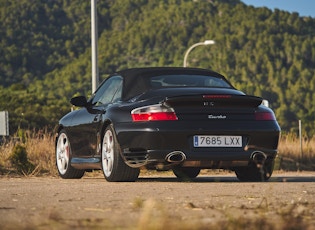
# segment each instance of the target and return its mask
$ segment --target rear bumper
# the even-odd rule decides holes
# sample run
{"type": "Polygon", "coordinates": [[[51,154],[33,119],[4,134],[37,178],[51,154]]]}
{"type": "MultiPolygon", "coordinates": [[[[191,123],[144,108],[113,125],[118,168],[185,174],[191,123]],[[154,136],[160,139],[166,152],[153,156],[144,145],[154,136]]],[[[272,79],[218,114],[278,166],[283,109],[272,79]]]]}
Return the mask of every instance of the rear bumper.
{"type": "Polygon", "coordinates": [[[116,130],[117,138],[121,148],[122,156],[128,165],[135,167],[152,164],[167,164],[166,158],[169,153],[175,151],[180,151],[184,153],[186,159],[181,163],[185,166],[207,168],[229,168],[243,165],[249,162],[253,153],[259,151],[265,153],[268,158],[274,158],[277,153],[278,144],[280,133],[280,129],[277,123],[272,121],[268,121],[261,124],[247,122],[242,128],[242,130],[239,129],[240,125],[231,124],[217,125],[213,124],[206,127],[199,124],[191,124],[176,122],[163,122],[163,124],[158,122],[142,123],[121,123],[115,126],[116,130]],[[208,148],[203,147],[195,148],[193,145],[193,135],[237,135],[243,137],[242,147],[222,147],[208,148]]]}

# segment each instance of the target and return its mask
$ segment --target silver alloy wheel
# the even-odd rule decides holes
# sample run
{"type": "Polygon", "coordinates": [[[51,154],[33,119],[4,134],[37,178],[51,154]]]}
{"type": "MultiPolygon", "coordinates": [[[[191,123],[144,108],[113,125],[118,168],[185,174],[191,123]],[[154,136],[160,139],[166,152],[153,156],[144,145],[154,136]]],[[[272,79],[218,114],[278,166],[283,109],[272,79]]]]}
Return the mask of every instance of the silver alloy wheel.
{"type": "Polygon", "coordinates": [[[62,175],[66,173],[69,166],[69,156],[70,148],[68,139],[66,134],[65,133],[61,133],[58,138],[56,149],[56,154],[57,164],[58,170],[62,175]]]}
{"type": "Polygon", "coordinates": [[[114,147],[115,149],[114,142],[114,137],[112,131],[108,129],[105,133],[104,136],[102,146],[102,165],[103,171],[106,177],[110,177],[112,173],[114,162],[114,147]]]}

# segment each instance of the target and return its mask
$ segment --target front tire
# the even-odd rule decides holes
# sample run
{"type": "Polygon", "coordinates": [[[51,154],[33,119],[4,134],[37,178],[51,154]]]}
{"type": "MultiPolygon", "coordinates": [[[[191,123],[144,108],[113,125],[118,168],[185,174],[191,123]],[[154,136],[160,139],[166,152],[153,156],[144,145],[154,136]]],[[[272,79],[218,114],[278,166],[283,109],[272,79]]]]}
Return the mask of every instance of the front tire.
{"type": "Polygon", "coordinates": [[[184,167],[179,166],[175,166],[172,170],[176,177],[182,180],[190,180],[195,178],[199,175],[200,171],[200,168],[184,167]]]}
{"type": "Polygon", "coordinates": [[[110,182],[131,181],[135,181],[138,177],[140,172],[140,168],[132,168],[125,164],[121,156],[120,152],[120,148],[115,135],[112,125],[108,126],[104,133],[102,143],[102,151],[101,156],[102,168],[105,179],[110,182]]]}
{"type": "Polygon", "coordinates": [[[271,176],[273,172],[274,163],[274,159],[267,159],[265,163],[262,166],[262,168],[257,167],[256,164],[252,163],[248,166],[246,167],[242,167],[235,169],[235,173],[238,179],[243,182],[259,182],[268,181],[271,176]]]}
{"type": "Polygon", "coordinates": [[[61,130],[58,135],[58,138],[56,142],[56,164],[58,172],[61,178],[66,179],[78,179],[82,178],[85,172],[85,170],[81,170],[73,168],[70,163],[72,155],[70,143],[66,133],[64,130],[61,130]]]}

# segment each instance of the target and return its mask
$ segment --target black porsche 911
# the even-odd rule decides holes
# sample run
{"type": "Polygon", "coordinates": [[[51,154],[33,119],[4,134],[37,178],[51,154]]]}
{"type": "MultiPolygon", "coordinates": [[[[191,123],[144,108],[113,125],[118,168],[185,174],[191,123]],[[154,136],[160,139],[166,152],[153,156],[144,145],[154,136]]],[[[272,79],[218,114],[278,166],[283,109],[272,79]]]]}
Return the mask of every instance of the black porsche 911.
{"type": "Polygon", "coordinates": [[[235,171],[237,178],[241,181],[265,181],[269,179],[273,171],[273,167],[277,151],[280,132],[280,128],[271,109],[264,105],[262,98],[248,95],[236,89],[220,74],[206,69],[171,67],[153,67],[149,68],[137,68],[124,70],[111,75],[102,82],[94,94],[88,100],[83,96],[74,97],[70,100],[73,105],[80,108],[69,113],[60,120],[56,138],[56,164],[60,176],[66,179],[81,178],[85,172],[101,168],[107,181],[136,181],[142,168],[161,170],[172,170],[179,179],[191,179],[197,177],[201,169],[226,169],[235,171]]]}

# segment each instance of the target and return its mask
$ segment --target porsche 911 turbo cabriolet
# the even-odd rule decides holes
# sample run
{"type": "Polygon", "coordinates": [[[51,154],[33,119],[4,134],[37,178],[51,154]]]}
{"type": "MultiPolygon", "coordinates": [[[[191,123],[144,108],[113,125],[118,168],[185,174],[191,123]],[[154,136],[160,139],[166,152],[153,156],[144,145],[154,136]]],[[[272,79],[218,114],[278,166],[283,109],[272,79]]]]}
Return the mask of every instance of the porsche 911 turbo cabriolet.
{"type": "Polygon", "coordinates": [[[65,115],[59,122],[56,138],[56,163],[59,175],[64,179],[81,178],[85,172],[97,169],[102,170],[106,180],[111,182],[118,181],[136,181],[142,168],[157,170],[172,170],[179,179],[191,179],[197,177],[201,169],[226,169],[235,171],[237,178],[241,181],[266,181],[271,177],[279,141],[280,129],[273,111],[269,107],[265,106],[261,97],[247,95],[233,87],[231,83],[221,74],[207,69],[172,67],[150,67],[123,70],[109,76],[103,81],[93,95],[88,99],[84,96],[73,97],[70,101],[77,109],[65,115]]]}

